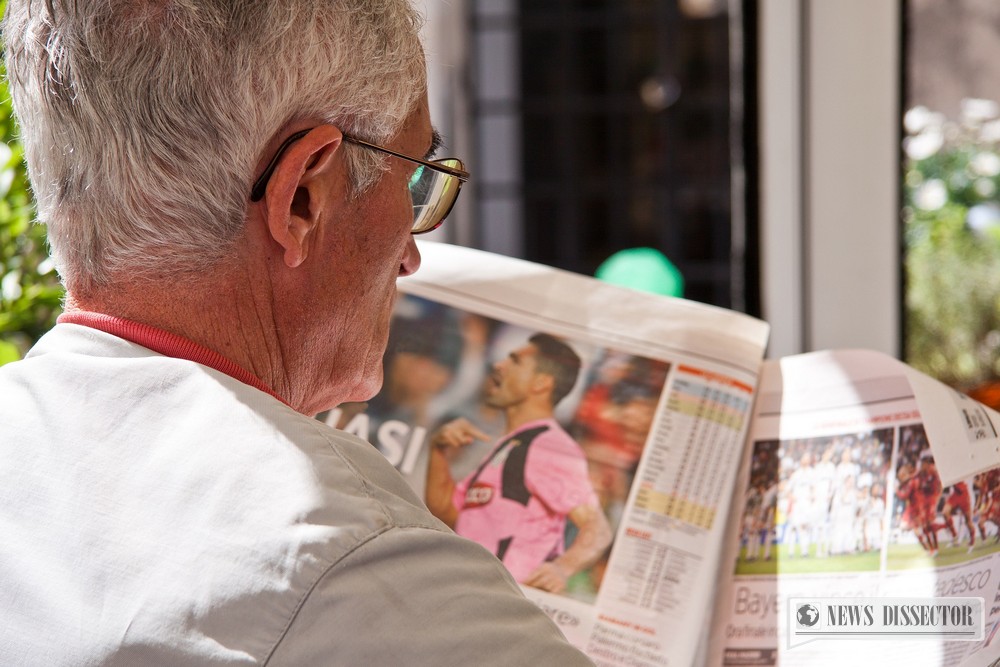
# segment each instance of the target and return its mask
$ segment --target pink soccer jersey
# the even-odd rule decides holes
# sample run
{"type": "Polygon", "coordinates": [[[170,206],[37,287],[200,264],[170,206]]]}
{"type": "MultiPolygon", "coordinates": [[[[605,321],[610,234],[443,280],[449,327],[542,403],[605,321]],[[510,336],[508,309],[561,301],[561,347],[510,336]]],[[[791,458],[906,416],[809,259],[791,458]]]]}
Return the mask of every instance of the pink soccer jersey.
{"type": "Polygon", "coordinates": [[[456,486],[453,500],[459,511],[455,532],[479,543],[497,555],[517,581],[522,581],[542,563],[562,553],[567,513],[581,505],[599,506],[589,480],[587,462],[578,444],[552,418],[527,423],[501,440],[479,468],[456,486]]]}

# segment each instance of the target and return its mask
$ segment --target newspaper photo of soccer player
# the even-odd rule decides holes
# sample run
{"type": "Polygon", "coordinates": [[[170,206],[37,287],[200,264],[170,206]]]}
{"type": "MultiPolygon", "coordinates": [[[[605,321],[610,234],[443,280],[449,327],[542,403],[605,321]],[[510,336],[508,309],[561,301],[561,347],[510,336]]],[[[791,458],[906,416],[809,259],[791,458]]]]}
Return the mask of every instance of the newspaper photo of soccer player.
{"type": "Polygon", "coordinates": [[[1000,472],[996,469],[985,472],[947,487],[943,487],[922,424],[900,426],[898,456],[895,470],[896,488],[894,496],[887,566],[891,569],[903,569],[950,565],[967,561],[1000,550],[1000,472]]]}
{"type": "Polygon", "coordinates": [[[666,380],[669,364],[525,328],[408,295],[398,301],[383,363],[385,380],[381,393],[368,403],[343,405],[320,418],[370,441],[399,469],[434,514],[459,534],[477,542],[496,555],[519,583],[586,602],[596,599],[612,543],[666,380]]]}

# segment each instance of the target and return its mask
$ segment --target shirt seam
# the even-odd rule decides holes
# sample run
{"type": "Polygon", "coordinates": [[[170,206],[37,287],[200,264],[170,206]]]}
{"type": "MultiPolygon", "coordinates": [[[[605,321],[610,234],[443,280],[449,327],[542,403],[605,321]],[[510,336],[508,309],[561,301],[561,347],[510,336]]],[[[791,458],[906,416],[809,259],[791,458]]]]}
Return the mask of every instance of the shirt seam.
{"type": "Polygon", "coordinates": [[[265,667],[269,664],[296,622],[305,605],[321,583],[333,570],[356,552],[376,539],[394,531],[410,529],[423,530],[434,532],[440,532],[439,530],[431,526],[408,522],[403,524],[390,524],[372,532],[338,557],[329,563],[315,579],[298,601],[287,622],[272,646],[262,664],[265,667]]]}
{"type": "Polygon", "coordinates": [[[317,422],[311,427],[314,433],[323,439],[331,452],[338,457],[354,476],[361,486],[366,498],[375,504],[386,522],[385,526],[368,534],[364,539],[360,540],[349,549],[333,560],[316,578],[303,594],[293,610],[287,622],[264,660],[263,665],[268,664],[294,624],[305,604],[321,581],[329,574],[331,570],[360,548],[380,536],[391,530],[406,527],[414,527],[433,530],[433,528],[416,524],[399,525],[394,523],[383,502],[376,498],[372,492],[370,483],[351,461],[334,445],[331,437],[320,428],[320,422],[312,420],[317,422]]]}

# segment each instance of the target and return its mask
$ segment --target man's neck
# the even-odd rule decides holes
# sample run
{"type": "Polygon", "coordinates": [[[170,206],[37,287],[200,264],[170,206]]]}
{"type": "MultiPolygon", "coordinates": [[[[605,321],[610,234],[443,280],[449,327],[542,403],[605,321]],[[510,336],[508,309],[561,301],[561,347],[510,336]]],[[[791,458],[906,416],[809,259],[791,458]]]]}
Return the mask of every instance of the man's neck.
{"type": "Polygon", "coordinates": [[[552,418],[553,414],[553,410],[552,406],[547,404],[541,405],[527,401],[516,405],[507,407],[505,413],[508,433],[519,429],[527,423],[539,420],[552,418]]]}
{"type": "Polygon", "coordinates": [[[120,284],[81,295],[72,293],[67,295],[66,312],[88,311],[117,317],[153,327],[182,337],[213,351],[256,376],[267,386],[293,404],[296,398],[292,393],[283,361],[282,350],[273,327],[274,315],[263,311],[259,302],[247,289],[245,280],[223,271],[213,272],[211,280],[181,280],[167,288],[161,283],[144,282],[128,284],[120,284]]]}

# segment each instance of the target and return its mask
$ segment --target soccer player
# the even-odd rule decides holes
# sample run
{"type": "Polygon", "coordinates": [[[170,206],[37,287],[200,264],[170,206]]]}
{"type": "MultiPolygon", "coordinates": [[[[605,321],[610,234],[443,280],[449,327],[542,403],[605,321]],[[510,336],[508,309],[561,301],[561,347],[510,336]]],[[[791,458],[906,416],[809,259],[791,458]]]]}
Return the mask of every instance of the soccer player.
{"type": "Polygon", "coordinates": [[[570,392],[579,374],[580,358],[565,342],[546,334],[536,334],[523,346],[495,364],[485,389],[485,403],[504,412],[507,432],[475,471],[456,483],[449,468],[449,453],[471,444],[475,439],[486,440],[490,437],[467,420],[457,419],[442,426],[432,437],[425,494],[429,510],[461,535],[473,539],[497,555],[518,582],[555,593],[564,591],[569,577],[596,562],[611,542],[611,530],[590,482],[587,462],[580,447],[553,418],[554,407],[570,392]],[[569,546],[565,545],[567,519],[578,531],[569,546]]]}
{"type": "Polygon", "coordinates": [[[963,520],[969,535],[968,552],[971,553],[975,544],[975,530],[972,519],[971,506],[971,494],[968,486],[963,480],[946,489],[944,505],[942,511],[943,524],[936,524],[934,529],[946,528],[952,536],[952,547],[959,543],[959,535],[952,518],[952,514],[959,513],[963,520]]]}

